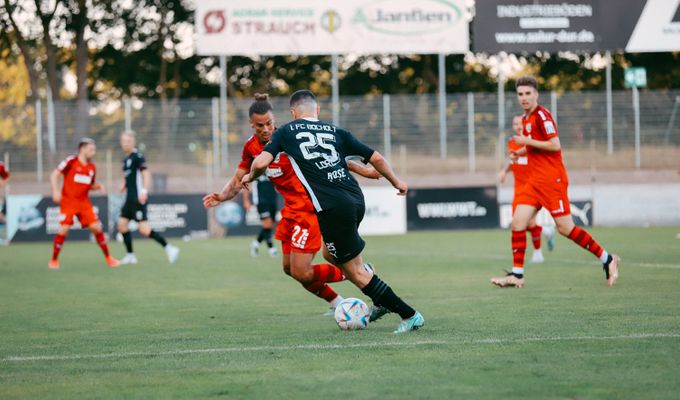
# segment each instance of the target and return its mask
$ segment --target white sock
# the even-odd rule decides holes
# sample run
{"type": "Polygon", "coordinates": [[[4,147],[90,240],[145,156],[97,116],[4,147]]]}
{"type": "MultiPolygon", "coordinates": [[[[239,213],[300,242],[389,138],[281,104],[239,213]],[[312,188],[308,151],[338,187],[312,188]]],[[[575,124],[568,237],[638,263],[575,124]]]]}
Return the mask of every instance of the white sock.
{"type": "Polygon", "coordinates": [[[609,253],[605,250],[603,250],[603,252],[601,256],[600,255],[600,259],[603,264],[607,262],[609,257],[609,253]]]}
{"type": "Polygon", "coordinates": [[[523,273],[524,269],[519,267],[513,267],[512,270],[513,273],[516,274],[523,275],[523,273]]]}
{"type": "Polygon", "coordinates": [[[342,296],[338,295],[330,302],[330,306],[334,308],[338,306],[344,299],[342,296]]]}
{"type": "Polygon", "coordinates": [[[537,254],[542,255],[542,249],[538,248],[540,249],[535,249],[533,250],[533,254],[537,254]]]}

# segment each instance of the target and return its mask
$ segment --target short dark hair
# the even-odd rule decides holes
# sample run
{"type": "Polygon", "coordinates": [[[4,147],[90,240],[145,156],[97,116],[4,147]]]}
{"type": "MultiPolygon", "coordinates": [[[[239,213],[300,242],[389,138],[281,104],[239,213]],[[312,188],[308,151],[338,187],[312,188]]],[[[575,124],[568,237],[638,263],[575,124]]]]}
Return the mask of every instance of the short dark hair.
{"type": "Polygon", "coordinates": [[[516,82],[515,88],[517,89],[520,86],[528,86],[532,87],[536,90],[538,91],[538,84],[537,79],[532,76],[524,76],[519,78],[516,82]]]}
{"type": "Polygon", "coordinates": [[[309,100],[316,102],[316,97],[310,90],[304,89],[303,90],[299,90],[293,93],[290,98],[290,107],[292,108],[296,107],[299,103],[305,102],[309,100]]]}
{"type": "Polygon", "coordinates": [[[90,144],[95,144],[95,140],[91,138],[87,137],[82,137],[84,138],[81,138],[78,144],[78,150],[79,150],[83,147],[90,144]]]}
{"type": "Polygon", "coordinates": [[[255,101],[251,105],[249,109],[249,117],[253,117],[253,114],[263,115],[270,111],[273,111],[273,107],[269,100],[269,94],[264,94],[257,93],[254,95],[255,101]]]}

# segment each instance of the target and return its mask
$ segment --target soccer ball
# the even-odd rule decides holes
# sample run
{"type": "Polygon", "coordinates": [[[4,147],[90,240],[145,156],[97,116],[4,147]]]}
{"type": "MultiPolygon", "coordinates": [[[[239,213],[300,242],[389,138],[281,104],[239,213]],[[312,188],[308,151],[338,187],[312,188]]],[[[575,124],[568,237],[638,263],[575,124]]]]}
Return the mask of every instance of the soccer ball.
{"type": "Polygon", "coordinates": [[[343,330],[359,330],[364,329],[368,326],[369,318],[369,309],[365,302],[356,298],[345,298],[335,309],[335,319],[339,327],[343,330]]]}

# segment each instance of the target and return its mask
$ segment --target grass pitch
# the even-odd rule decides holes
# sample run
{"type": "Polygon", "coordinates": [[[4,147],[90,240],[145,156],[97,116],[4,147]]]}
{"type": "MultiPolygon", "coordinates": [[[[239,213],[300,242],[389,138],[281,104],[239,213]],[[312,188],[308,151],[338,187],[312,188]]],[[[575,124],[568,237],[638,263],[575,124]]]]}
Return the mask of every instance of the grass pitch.
{"type": "MultiPolygon", "coordinates": [[[[417,233],[404,236],[367,238],[366,260],[374,262],[380,276],[427,318],[424,329],[407,335],[392,335],[399,318],[389,315],[360,332],[341,332],[331,318],[321,316],[327,306],[281,272],[280,261],[263,254],[255,260],[248,256],[248,238],[179,243],[182,252],[179,263],[169,266],[161,249],[153,241],[135,241],[140,265],[107,268],[96,244],[66,242],[59,271],[47,270],[50,244],[14,245],[0,249],[0,399],[27,398],[345,398],[380,399],[411,398],[624,399],[677,399],[680,394],[680,245],[676,236],[680,229],[591,229],[595,239],[623,258],[620,282],[612,290],[605,287],[604,275],[594,257],[564,238],[558,238],[556,251],[546,254],[544,265],[529,265],[524,289],[501,289],[490,286],[489,279],[511,264],[508,231],[417,233]]],[[[344,296],[366,298],[350,283],[332,285],[344,296]]],[[[122,244],[112,244],[113,255],[122,256],[122,244]]]]}

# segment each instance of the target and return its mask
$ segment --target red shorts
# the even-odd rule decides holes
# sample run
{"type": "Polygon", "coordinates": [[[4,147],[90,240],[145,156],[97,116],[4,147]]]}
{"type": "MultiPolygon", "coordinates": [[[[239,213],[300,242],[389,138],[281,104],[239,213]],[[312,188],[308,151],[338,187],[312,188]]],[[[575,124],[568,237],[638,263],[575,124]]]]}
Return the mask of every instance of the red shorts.
{"type": "Polygon", "coordinates": [[[530,205],[538,209],[543,207],[555,218],[571,214],[570,207],[570,202],[568,196],[568,184],[563,182],[549,184],[532,182],[528,184],[522,194],[521,198],[518,199],[517,204],[523,204],[530,205]]]}
{"type": "Polygon", "coordinates": [[[91,203],[87,202],[88,203],[81,203],[76,206],[62,205],[60,212],[59,221],[60,225],[68,225],[70,226],[74,224],[74,216],[78,217],[78,220],[83,228],[87,227],[100,221],[91,203]]]}
{"type": "Polygon", "coordinates": [[[278,223],[275,238],[282,242],[282,250],[283,254],[290,254],[291,251],[301,253],[314,253],[319,251],[321,247],[321,234],[316,215],[313,213],[295,213],[281,219],[278,223]]]}
{"type": "MultiPolygon", "coordinates": [[[[527,191],[528,183],[523,185],[515,185],[513,198],[512,205],[512,214],[514,215],[517,205],[522,204],[534,204],[533,200],[531,196],[527,194],[528,190],[527,191]]],[[[537,208],[539,209],[542,207],[538,206],[537,208]]]]}

